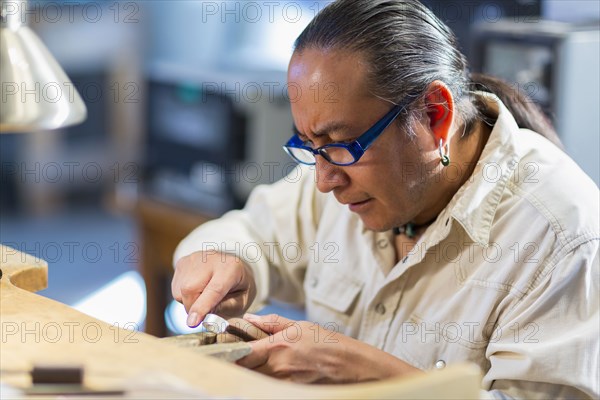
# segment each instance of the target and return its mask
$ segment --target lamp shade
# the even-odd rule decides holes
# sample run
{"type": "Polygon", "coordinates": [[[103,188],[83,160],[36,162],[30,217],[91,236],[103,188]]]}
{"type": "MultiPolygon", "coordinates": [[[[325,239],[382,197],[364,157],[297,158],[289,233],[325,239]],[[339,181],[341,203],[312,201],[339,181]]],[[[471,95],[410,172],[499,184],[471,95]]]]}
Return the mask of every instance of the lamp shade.
{"type": "Polygon", "coordinates": [[[1,85],[0,108],[0,133],[15,132],[25,132],[41,130],[57,129],[82,122],[87,117],[87,111],[84,103],[71,81],[55,59],[34,32],[23,23],[22,13],[27,5],[25,1],[0,1],[2,17],[0,24],[0,81],[1,85]]]}

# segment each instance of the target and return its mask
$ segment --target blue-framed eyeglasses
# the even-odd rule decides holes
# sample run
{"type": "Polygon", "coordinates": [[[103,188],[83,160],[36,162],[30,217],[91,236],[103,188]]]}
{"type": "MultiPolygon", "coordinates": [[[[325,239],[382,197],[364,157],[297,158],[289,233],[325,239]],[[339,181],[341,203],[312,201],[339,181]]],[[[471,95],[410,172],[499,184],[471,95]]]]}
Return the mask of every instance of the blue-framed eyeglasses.
{"type": "Polygon", "coordinates": [[[325,145],[315,149],[305,145],[298,135],[293,135],[283,148],[296,162],[307,165],[316,165],[316,155],[321,155],[325,160],[332,164],[340,166],[346,166],[351,165],[357,162],[371,145],[399,115],[403,108],[401,105],[396,105],[369,129],[352,142],[348,143],[333,143],[325,145]]]}

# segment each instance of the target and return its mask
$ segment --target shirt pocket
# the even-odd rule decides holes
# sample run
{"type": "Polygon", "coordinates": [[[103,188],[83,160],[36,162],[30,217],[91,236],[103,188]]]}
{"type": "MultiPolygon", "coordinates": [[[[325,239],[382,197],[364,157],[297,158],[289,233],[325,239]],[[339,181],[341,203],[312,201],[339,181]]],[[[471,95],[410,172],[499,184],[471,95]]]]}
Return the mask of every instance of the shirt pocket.
{"type": "Polygon", "coordinates": [[[335,268],[325,267],[311,269],[307,275],[304,284],[306,295],[306,307],[307,315],[310,320],[318,323],[323,326],[327,326],[329,329],[333,328],[337,331],[346,334],[348,329],[351,316],[356,308],[356,304],[363,287],[364,283],[345,273],[340,272],[335,268]]]}
{"type": "Polygon", "coordinates": [[[428,370],[443,367],[447,365],[464,362],[476,363],[483,371],[489,368],[485,355],[489,341],[480,324],[467,321],[453,321],[441,320],[431,316],[426,317],[414,312],[407,321],[403,323],[399,337],[401,342],[399,346],[395,346],[398,356],[418,368],[428,370]]]}

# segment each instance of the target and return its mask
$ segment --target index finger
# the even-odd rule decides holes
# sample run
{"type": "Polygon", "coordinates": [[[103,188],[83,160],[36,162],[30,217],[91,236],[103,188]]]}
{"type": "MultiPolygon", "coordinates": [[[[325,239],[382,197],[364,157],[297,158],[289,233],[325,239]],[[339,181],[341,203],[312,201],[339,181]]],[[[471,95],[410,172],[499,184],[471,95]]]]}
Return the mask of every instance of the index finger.
{"type": "Polygon", "coordinates": [[[244,357],[236,361],[236,364],[250,369],[255,369],[267,363],[269,356],[269,342],[273,338],[267,338],[252,342],[248,342],[252,349],[251,353],[244,357]]]}
{"type": "Polygon", "coordinates": [[[216,307],[236,284],[235,278],[227,275],[219,274],[215,274],[204,288],[196,300],[190,308],[187,322],[189,327],[194,327],[198,326],[208,313],[216,307]]]}

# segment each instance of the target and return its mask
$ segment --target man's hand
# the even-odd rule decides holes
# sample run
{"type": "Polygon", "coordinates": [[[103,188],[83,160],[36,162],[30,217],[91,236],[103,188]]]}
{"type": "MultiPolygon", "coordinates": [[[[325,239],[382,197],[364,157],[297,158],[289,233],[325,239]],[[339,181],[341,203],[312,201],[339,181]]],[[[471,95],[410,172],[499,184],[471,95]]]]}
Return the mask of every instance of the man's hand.
{"type": "Polygon", "coordinates": [[[187,324],[191,327],[198,326],[208,312],[214,312],[226,318],[240,315],[250,306],[256,295],[256,287],[252,271],[239,257],[230,254],[211,252],[195,252],[179,260],[176,265],[175,272],[172,282],[172,294],[175,299],[183,304],[188,314],[187,324]]]}
{"type": "Polygon", "coordinates": [[[259,316],[247,314],[243,318],[273,336],[252,343],[252,353],[238,361],[237,364],[277,378],[303,383],[348,383],[382,379],[420,371],[401,360],[376,348],[332,330],[328,330],[314,323],[303,321],[292,321],[277,315],[259,316]]]}

